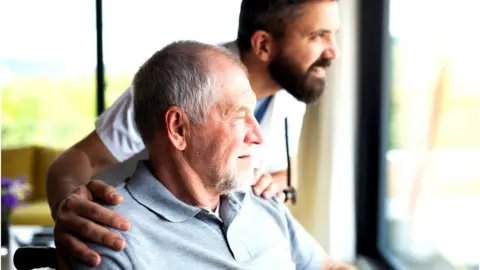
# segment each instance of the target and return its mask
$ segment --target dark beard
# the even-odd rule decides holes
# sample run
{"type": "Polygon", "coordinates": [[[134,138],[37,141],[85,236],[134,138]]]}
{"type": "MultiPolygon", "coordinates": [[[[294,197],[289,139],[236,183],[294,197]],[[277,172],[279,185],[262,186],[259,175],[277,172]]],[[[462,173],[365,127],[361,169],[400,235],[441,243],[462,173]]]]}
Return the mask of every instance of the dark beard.
{"type": "Polygon", "coordinates": [[[325,78],[317,78],[309,75],[313,68],[318,67],[326,68],[331,65],[331,60],[323,58],[313,63],[305,73],[292,61],[281,52],[280,52],[270,64],[268,68],[271,77],[284,89],[298,100],[308,104],[317,101],[324,91],[325,85],[325,78]]]}

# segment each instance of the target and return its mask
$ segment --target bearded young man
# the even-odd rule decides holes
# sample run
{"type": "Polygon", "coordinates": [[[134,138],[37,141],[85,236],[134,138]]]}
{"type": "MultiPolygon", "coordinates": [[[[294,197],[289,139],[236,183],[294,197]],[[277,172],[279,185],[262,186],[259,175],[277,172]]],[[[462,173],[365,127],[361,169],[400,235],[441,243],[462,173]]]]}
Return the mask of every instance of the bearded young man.
{"type": "MultiPolygon", "coordinates": [[[[238,56],[247,69],[251,86],[257,100],[254,113],[264,137],[264,142],[253,155],[265,164],[265,170],[259,173],[253,184],[255,193],[267,199],[275,195],[285,187],[287,167],[285,140],[284,119],[288,118],[289,132],[290,158],[293,164],[297,152],[304,113],[306,104],[316,101],[322,93],[325,85],[325,70],[339,54],[336,39],[340,24],[338,4],[335,0],[243,0],[241,7],[237,41],[222,45],[238,56]]],[[[82,239],[86,239],[117,250],[122,250],[126,244],[123,238],[101,226],[101,224],[123,231],[129,230],[132,222],[121,215],[94,202],[94,198],[113,204],[122,203],[122,198],[113,187],[104,183],[103,179],[118,183],[130,175],[138,159],[147,158],[148,154],[133,117],[133,100],[132,89],[128,88],[112,106],[100,116],[96,123],[96,130],[66,151],[51,165],[47,179],[47,194],[53,217],[56,221],[55,232],[55,241],[59,252],[67,252],[93,265],[97,265],[101,262],[98,254],[87,247],[82,239]],[[93,176],[102,180],[91,180],[93,176]]],[[[59,254],[60,264],[64,264],[65,254],[59,254]]]]}

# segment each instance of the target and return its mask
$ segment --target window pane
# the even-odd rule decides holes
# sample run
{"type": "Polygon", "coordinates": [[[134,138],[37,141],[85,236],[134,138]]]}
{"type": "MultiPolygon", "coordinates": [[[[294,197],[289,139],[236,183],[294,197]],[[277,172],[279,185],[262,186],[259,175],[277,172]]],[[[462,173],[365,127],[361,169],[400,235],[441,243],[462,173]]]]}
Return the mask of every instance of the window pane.
{"type": "Polygon", "coordinates": [[[238,25],[238,17],[241,0],[206,0],[202,1],[192,0],[160,1],[145,0],[131,1],[103,0],[104,58],[106,74],[106,107],[110,106],[116,99],[129,85],[133,75],[141,64],[145,61],[155,52],[171,42],[182,39],[190,39],[213,44],[231,41],[236,38],[238,25]]]}
{"type": "Polygon", "coordinates": [[[9,27],[2,27],[2,42],[0,46],[0,86],[2,90],[2,149],[34,145],[42,145],[57,148],[65,148],[80,139],[93,129],[95,116],[95,68],[96,64],[95,15],[95,4],[94,0],[68,2],[56,0],[48,1],[10,1],[3,5],[0,18],[0,25],[9,27]]]}
{"type": "Polygon", "coordinates": [[[387,204],[388,244],[394,254],[412,269],[455,269],[480,264],[480,87],[480,77],[478,66],[480,62],[480,40],[476,35],[480,21],[478,1],[464,0],[460,1],[434,0],[423,1],[391,0],[390,19],[390,33],[392,48],[392,78],[390,92],[389,150],[386,157],[388,166],[388,197],[387,204]]]}

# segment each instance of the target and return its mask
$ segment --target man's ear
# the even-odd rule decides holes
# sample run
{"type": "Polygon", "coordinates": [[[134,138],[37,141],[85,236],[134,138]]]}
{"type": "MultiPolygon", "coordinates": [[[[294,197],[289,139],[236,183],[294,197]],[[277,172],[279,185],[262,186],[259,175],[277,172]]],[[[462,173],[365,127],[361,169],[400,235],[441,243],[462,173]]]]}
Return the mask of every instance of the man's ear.
{"type": "Polygon", "coordinates": [[[173,106],[168,108],[165,114],[165,123],[166,127],[167,135],[170,141],[178,150],[182,151],[186,148],[187,144],[187,136],[188,128],[189,124],[187,116],[183,110],[176,106],[173,106]]]}
{"type": "Polygon", "coordinates": [[[275,51],[275,45],[273,37],[267,32],[262,30],[258,30],[252,34],[251,39],[251,48],[259,60],[263,62],[268,63],[272,61],[274,57],[275,51]]]}

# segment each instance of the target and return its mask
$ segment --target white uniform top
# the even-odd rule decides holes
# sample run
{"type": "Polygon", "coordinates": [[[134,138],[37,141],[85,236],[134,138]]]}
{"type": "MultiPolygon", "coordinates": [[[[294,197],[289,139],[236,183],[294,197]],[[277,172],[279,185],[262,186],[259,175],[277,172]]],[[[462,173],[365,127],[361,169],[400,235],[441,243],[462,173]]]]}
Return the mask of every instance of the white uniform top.
{"type": "MultiPolygon", "coordinates": [[[[134,170],[138,160],[147,158],[148,154],[134,122],[133,111],[133,96],[130,86],[114,103],[114,104],[101,114],[96,121],[96,131],[102,141],[117,160],[122,163],[95,176],[111,184],[116,184],[125,180],[134,170]]],[[[264,140],[264,144],[254,147],[254,157],[261,160],[265,169],[271,173],[287,169],[287,162],[285,136],[284,119],[288,116],[288,132],[290,157],[297,155],[299,141],[306,105],[296,99],[284,90],[276,93],[269,104],[261,122],[260,126],[264,140]]],[[[234,41],[223,45],[233,53],[239,55],[238,47],[234,41]]]]}

